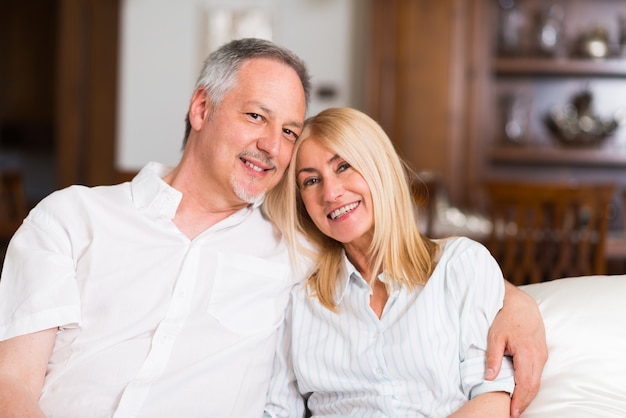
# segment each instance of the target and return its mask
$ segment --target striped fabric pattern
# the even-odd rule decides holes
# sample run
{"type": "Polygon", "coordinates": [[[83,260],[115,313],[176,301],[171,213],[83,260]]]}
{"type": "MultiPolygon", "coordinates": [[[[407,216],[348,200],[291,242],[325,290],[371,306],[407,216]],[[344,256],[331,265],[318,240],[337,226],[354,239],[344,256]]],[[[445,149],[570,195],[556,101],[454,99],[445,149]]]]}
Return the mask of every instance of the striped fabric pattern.
{"type": "Polygon", "coordinates": [[[505,358],[502,372],[495,382],[483,380],[486,344],[488,330],[503,301],[504,287],[502,275],[496,262],[482,245],[466,238],[455,238],[442,243],[444,250],[435,271],[426,285],[414,291],[400,289],[392,290],[380,320],[369,307],[370,287],[346,259],[348,275],[340,280],[337,296],[339,312],[335,314],[319,304],[316,298],[306,295],[306,287],[298,286],[293,292],[286,325],[281,337],[266,409],[266,416],[302,416],[304,410],[303,399],[308,398],[308,406],[314,415],[327,416],[390,417],[444,417],[455,411],[470,398],[491,391],[513,392],[512,363],[505,358]]]}

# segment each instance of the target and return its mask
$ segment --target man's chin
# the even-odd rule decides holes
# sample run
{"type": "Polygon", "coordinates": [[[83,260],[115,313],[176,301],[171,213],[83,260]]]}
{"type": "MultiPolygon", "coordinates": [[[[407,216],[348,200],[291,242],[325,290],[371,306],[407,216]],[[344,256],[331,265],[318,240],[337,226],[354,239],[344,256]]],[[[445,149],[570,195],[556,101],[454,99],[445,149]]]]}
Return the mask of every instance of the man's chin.
{"type": "Polygon", "coordinates": [[[255,196],[250,196],[248,199],[244,199],[246,202],[254,206],[256,206],[260,205],[263,201],[265,197],[265,193],[262,193],[255,196]]]}
{"type": "Polygon", "coordinates": [[[265,194],[265,190],[252,192],[252,191],[241,188],[235,188],[235,192],[238,197],[243,201],[249,204],[255,205],[260,204],[264,200],[265,194]]]}
{"type": "Polygon", "coordinates": [[[230,180],[232,189],[238,198],[249,204],[260,204],[264,200],[268,187],[272,187],[273,184],[268,185],[267,182],[251,181],[239,181],[233,175],[230,180]]]}

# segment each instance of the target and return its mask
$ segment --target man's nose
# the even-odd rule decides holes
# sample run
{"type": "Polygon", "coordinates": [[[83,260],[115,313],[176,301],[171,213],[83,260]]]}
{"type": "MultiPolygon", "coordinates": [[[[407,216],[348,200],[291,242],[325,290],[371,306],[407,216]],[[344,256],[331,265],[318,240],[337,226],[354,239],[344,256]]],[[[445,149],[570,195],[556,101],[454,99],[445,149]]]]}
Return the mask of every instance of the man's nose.
{"type": "Polygon", "coordinates": [[[268,127],[263,134],[257,141],[257,147],[271,157],[275,157],[279,154],[283,134],[281,129],[277,129],[268,127]]]}

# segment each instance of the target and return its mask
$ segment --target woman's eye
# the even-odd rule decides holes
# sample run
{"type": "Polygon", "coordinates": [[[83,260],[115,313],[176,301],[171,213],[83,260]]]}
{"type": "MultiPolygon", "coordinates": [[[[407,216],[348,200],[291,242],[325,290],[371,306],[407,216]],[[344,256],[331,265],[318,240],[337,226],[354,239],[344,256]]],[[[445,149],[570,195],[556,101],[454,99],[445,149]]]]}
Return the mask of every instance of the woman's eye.
{"type": "Polygon", "coordinates": [[[303,181],[302,184],[305,187],[310,186],[316,184],[319,180],[316,178],[308,178],[303,181]]]}
{"type": "Polygon", "coordinates": [[[337,170],[338,172],[342,172],[346,170],[352,166],[346,162],[340,164],[337,170]]]}

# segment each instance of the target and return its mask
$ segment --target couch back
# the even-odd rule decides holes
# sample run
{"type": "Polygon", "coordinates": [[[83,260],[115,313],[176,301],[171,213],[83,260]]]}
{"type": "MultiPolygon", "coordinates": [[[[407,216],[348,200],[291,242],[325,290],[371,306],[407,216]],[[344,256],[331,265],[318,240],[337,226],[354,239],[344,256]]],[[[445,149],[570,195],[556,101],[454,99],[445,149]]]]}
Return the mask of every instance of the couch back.
{"type": "Polygon", "coordinates": [[[549,358],[545,367],[538,395],[521,417],[526,418],[547,418],[564,417],[571,418],[626,417],[626,275],[612,276],[591,276],[563,279],[519,287],[537,301],[544,320],[549,351],[549,358]]]}

